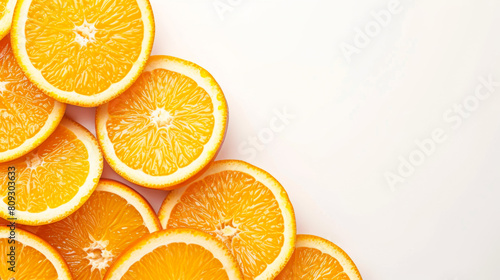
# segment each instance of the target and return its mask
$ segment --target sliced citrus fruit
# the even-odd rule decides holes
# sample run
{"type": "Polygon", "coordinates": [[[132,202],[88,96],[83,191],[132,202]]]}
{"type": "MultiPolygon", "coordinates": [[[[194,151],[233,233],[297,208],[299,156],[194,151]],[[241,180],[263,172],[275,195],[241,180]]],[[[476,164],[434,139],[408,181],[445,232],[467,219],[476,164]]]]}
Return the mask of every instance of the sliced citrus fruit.
{"type": "Polygon", "coordinates": [[[0,163],[0,216],[4,218],[15,217],[20,224],[39,225],[54,222],[66,217],[79,208],[90,196],[96,187],[103,169],[103,159],[96,140],[92,134],[82,126],[67,118],[64,118],[49,138],[34,150],[27,154],[10,162],[0,163]],[[15,210],[12,214],[7,207],[11,197],[15,197],[14,204],[15,210]]]}
{"type": "Polygon", "coordinates": [[[16,229],[12,231],[8,227],[0,226],[0,250],[2,253],[0,256],[0,279],[20,279],[18,280],[29,279],[58,280],[71,280],[71,274],[65,262],[59,253],[45,241],[30,233],[20,229],[16,229]],[[15,256],[11,258],[11,253],[14,246],[14,251],[15,256]],[[12,241],[11,236],[15,236],[15,243],[12,241]]]}
{"type": "Polygon", "coordinates": [[[16,221],[15,219],[7,220],[0,218],[0,226],[11,226],[14,222],[16,226],[16,229],[21,229],[27,231],[31,233],[36,234],[36,230],[38,229],[38,226],[30,226],[16,223],[16,221]]]}
{"type": "Polygon", "coordinates": [[[217,280],[242,280],[243,276],[234,258],[226,247],[218,240],[206,233],[191,229],[172,229],[159,231],[143,238],[122,254],[109,270],[104,279],[109,280],[148,280],[171,279],[196,280],[204,279],[217,280]]]}
{"type": "Polygon", "coordinates": [[[131,182],[147,187],[168,189],[190,178],[209,164],[214,158],[223,141],[227,122],[227,105],[222,91],[212,76],[204,69],[193,63],[169,56],[152,56],[140,78],[121,96],[98,108],[96,116],[96,128],[98,139],[108,163],[119,174],[131,182]]]}
{"type": "Polygon", "coordinates": [[[95,191],[86,203],[75,212],[66,218],[55,223],[38,227],[35,233],[56,248],[67,262],[75,280],[101,280],[109,267],[118,256],[132,243],[143,236],[162,229],[156,214],[146,200],[132,189],[118,182],[111,180],[102,179],[95,191]]]}
{"type": "Polygon", "coordinates": [[[0,3],[0,39],[4,37],[9,33],[11,26],[14,9],[16,4],[16,0],[1,0],[0,3]]]}
{"type": "Polygon", "coordinates": [[[0,162],[10,161],[27,153],[42,143],[56,128],[64,114],[66,105],[57,101],[46,95],[29,81],[25,76],[15,60],[10,42],[10,37],[8,36],[0,40],[0,162]]]}
{"type": "Polygon", "coordinates": [[[28,78],[46,93],[61,102],[84,106],[97,106],[117,96],[130,86],[143,70],[151,51],[154,37],[154,23],[152,10],[148,0],[127,0],[105,1],[98,0],[78,1],[38,0],[19,0],[14,13],[11,33],[15,57],[28,78]]]}
{"type": "Polygon", "coordinates": [[[236,258],[243,272],[245,279],[273,279],[283,268],[291,256],[294,248],[296,230],[294,212],[286,192],[279,182],[268,173],[245,162],[233,160],[215,161],[205,173],[192,182],[172,191],[166,198],[161,207],[159,214],[162,225],[165,229],[178,228],[193,228],[205,231],[220,239],[232,252],[236,258]]]}
{"type": "Polygon", "coordinates": [[[336,245],[329,241],[319,237],[310,235],[297,235],[297,239],[295,252],[283,271],[274,279],[279,280],[317,279],[346,280],[361,280],[362,278],[356,266],[349,256],[340,248],[336,245]]]}

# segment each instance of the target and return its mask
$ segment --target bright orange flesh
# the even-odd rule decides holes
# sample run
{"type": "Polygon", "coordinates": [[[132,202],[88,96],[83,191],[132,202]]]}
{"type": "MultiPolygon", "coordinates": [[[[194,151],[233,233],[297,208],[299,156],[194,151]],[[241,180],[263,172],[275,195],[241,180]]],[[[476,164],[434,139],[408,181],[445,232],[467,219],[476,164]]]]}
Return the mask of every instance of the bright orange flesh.
{"type": "Polygon", "coordinates": [[[55,100],[45,95],[27,79],[15,60],[10,43],[10,37],[8,36],[0,41],[0,153],[15,149],[38,134],[47,121],[55,105],[55,100]]]}
{"type": "Polygon", "coordinates": [[[144,30],[144,25],[138,3],[133,0],[102,1],[98,0],[81,1],[32,0],[25,25],[26,49],[29,59],[35,68],[40,71],[44,79],[57,89],[84,95],[92,95],[102,92],[123,79],[129,72],[141,53],[144,30]]]}
{"type": "Polygon", "coordinates": [[[297,235],[297,246],[290,260],[284,269],[274,280],[296,280],[307,279],[342,280],[362,280],[361,276],[355,265],[347,254],[339,247],[325,239],[310,235],[297,235]]]}
{"type": "Polygon", "coordinates": [[[4,198],[4,202],[7,203],[8,199],[6,194],[8,182],[7,171],[9,166],[15,166],[17,175],[16,186],[16,210],[37,213],[47,210],[49,208],[55,208],[67,202],[76,195],[81,185],[85,182],[89,173],[90,165],[88,158],[88,153],[84,145],[71,130],[61,125],[60,124],[49,138],[33,151],[22,157],[12,161],[0,164],[0,191],[4,198]]]}
{"type": "Polygon", "coordinates": [[[17,228],[13,231],[10,227],[0,226],[0,250],[3,254],[0,254],[0,279],[11,280],[15,279],[24,280],[32,280],[37,279],[42,280],[70,280],[71,276],[67,266],[57,251],[42,239],[26,231],[17,228]],[[15,257],[7,255],[14,251],[15,257]],[[9,263],[11,261],[15,261],[15,264],[9,263]],[[14,272],[11,270],[13,265],[14,272]]]}
{"type": "Polygon", "coordinates": [[[142,257],[140,261],[133,264],[125,275],[120,279],[125,280],[134,280],[138,279],[145,280],[156,280],[160,279],[164,280],[193,279],[228,280],[228,276],[221,262],[213,256],[211,252],[201,246],[196,244],[176,243],[172,243],[157,248],[151,252],[142,257]]]}
{"type": "Polygon", "coordinates": [[[335,258],[327,254],[322,253],[321,251],[313,248],[302,248],[304,247],[296,249],[290,261],[285,268],[276,279],[278,280],[288,280],[311,279],[319,279],[346,280],[350,279],[343,270],[343,268],[335,258]]]}
{"type": "MultiPolygon", "coordinates": [[[[98,280],[103,279],[105,272],[122,251],[134,241],[150,233],[141,213],[123,197],[107,191],[102,191],[98,188],[81,208],[66,218],[58,222],[36,228],[36,234],[45,240],[59,251],[67,263],[75,280],[98,280]]],[[[155,221],[159,230],[159,222],[151,209],[150,219],[155,221]]],[[[130,192],[134,191],[119,183],[115,182],[112,184],[119,184],[130,192]]],[[[143,203],[147,205],[145,199],[143,203]]]]}
{"type": "Polygon", "coordinates": [[[190,185],[183,195],[180,201],[174,206],[167,223],[166,228],[188,227],[205,231],[219,238],[232,252],[238,261],[246,279],[253,279],[264,271],[266,267],[276,259],[284,244],[284,222],[281,210],[273,194],[268,188],[251,176],[245,173],[237,171],[223,171],[206,177],[190,185]]]}
{"type": "Polygon", "coordinates": [[[146,174],[156,176],[169,175],[181,168],[185,167],[199,157],[212,134],[214,126],[213,105],[211,98],[206,91],[198,86],[195,81],[188,77],[165,69],[156,69],[149,72],[144,72],[130,89],[120,96],[109,103],[108,110],[109,118],[106,123],[107,132],[116,154],[120,161],[132,168],[141,170],[146,174]]]}
{"type": "Polygon", "coordinates": [[[0,254],[0,279],[35,279],[54,280],[58,280],[58,274],[52,263],[41,253],[32,247],[26,246],[20,242],[16,242],[16,272],[8,271],[7,257],[6,255],[12,245],[8,243],[8,239],[2,238],[0,241],[0,250],[3,254],[0,254]]]}
{"type": "Polygon", "coordinates": [[[109,280],[203,280],[243,280],[243,276],[235,259],[225,245],[207,233],[198,230],[183,228],[178,229],[163,230],[152,233],[140,239],[123,252],[108,271],[104,279],[109,280]]]}
{"type": "Polygon", "coordinates": [[[118,97],[98,108],[96,115],[96,132],[105,157],[112,168],[123,177],[132,182],[142,186],[158,189],[174,189],[197,174],[213,161],[223,141],[227,123],[227,104],[222,90],[209,72],[192,62],[169,56],[156,55],[150,57],[144,71],[131,87],[118,97]]]}

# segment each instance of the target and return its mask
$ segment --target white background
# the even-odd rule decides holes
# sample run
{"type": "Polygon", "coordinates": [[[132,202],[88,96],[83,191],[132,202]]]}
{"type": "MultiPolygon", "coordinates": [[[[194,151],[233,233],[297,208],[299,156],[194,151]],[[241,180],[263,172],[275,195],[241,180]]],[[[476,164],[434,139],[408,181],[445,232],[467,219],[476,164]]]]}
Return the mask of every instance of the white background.
{"type": "MultiPolygon", "coordinates": [[[[498,279],[498,264],[500,260],[500,207],[498,203],[500,174],[500,87],[496,87],[490,96],[474,104],[473,95],[481,77],[500,81],[499,1],[473,0],[401,0],[397,10],[383,27],[374,23],[374,14],[387,9],[391,0],[324,1],[314,0],[152,0],[156,24],[156,36],[153,53],[177,56],[197,63],[211,72],[224,90],[230,109],[230,120],[226,138],[219,157],[246,160],[270,172],[285,186],[295,208],[299,232],[320,235],[343,247],[357,264],[364,279],[397,280],[427,279],[446,280],[498,279]],[[392,189],[385,176],[387,172],[400,176],[397,170],[402,159],[419,154],[415,141],[429,138],[436,129],[443,131],[446,139],[415,165],[413,175],[406,174],[392,189]],[[470,102],[466,118],[458,125],[457,115],[449,110],[464,102],[470,102]],[[358,29],[368,28],[373,31],[366,45],[354,44],[358,29]],[[273,121],[283,109],[293,116],[285,123],[273,121]],[[346,57],[340,49],[348,44],[358,49],[355,54],[346,57]],[[258,149],[250,144],[250,138],[257,138],[258,149]],[[445,119],[444,114],[452,114],[455,120],[445,119]]],[[[69,106],[68,114],[94,132],[94,110],[69,106]]],[[[166,193],[134,186],[158,209],[166,193]]],[[[122,180],[106,165],[103,177],[122,180]]]]}

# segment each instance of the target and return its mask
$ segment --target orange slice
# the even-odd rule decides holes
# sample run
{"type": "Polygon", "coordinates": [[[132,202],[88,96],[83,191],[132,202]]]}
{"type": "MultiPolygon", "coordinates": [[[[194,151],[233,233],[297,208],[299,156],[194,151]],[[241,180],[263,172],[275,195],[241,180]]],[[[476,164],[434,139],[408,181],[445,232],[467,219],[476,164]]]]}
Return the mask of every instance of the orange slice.
{"type": "Polygon", "coordinates": [[[65,104],[58,102],[46,95],[31,83],[25,76],[15,60],[10,42],[10,37],[8,36],[0,40],[0,162],[10,161],[27,153],[42,143],[56,128],[63,116],[65,111],[65,104]]]}
{"type": "Polygon", "coordinates": [[[105,280],[148,280],[171,279],[196,280],[206,279],[215,280],[242,280],[243,277],[234,258],[225,246],[218,240],[203,232],[190,229],[176,229],[156,232],[140,240],[130,248],[115,262],[106,275],[105,280]]]}
{"type": "Polygon", "coordinates": [[[70,272],[66,264],[60,254],[46,242],[31,233],[16,228],[13,233],[8,227],[0,226],[0,250],[2,253],[0,256],[0,279],[17,279],[21,280],[26,279],[61,280],[72,280],[70,272]],[[12,246],[14,245],[15,263],[8,263],[12,258],[6,254],[11,253],[12,246]],[[10,238],[11,234],[15,234],[15,245],[10,238]],[[15,272],[8,269],[14,265],[15,272]]]}
{"type": "Polygon", "coordinates": [[[141,73],[151,52],[154,36],[154,23],[152,10],[148,0],[126,0],[104,1],[99,0],[77,1],[42,0],[19,0],[14,13],[12,27],[12,41],[15,57],[28,78],[47,94],[62,102],[83,106],[95,106],[104,103],[117,96],[130,86],[141,73]]]}
{"type": "Polygon", "coordinates": [[[17,218],[18,223],[32,225],[39,225],[54,222],[66,217],[78,209],[90,196],[96,187],[102,171],[103,165],[102,155],[100,151],[96,140],[92,134],[82,126],[67,118],[63,118],[60,124],[47,140],[34,150],[26,155],[15,160],[0,164],[0,217],[7,218],[13,216],[17,218]],[[8,204],[10,196],[15,198],[14,213],[8,212],[8,204]],[[8,190],[10,185],[15,185],[14,190],[8,190]],[[15,195],[8,192],[14,191],[15,195]]]}
{"type": "Polygon", "coordinates": [[[295,252],[285,268],[275,279],[280,280],[318,279],[345,280],[361,280],[362,278],[356,266],[349,256],[340,248],[336,245],[329,241],[319,237],[310,235],[298,235],[295,252]]]}
{"type": "Polygon", "coordinates": [[[198,65],[177,58],[165,56],[151,56],[146,68],[135,84],[119,97],[98,108],[96,116],[96,127],[97,135],[107,161],[116,172],[131,182],[147,187],[169,189],[193,176],[205,167],[213,160],[223,140],[227,122],[227,105],[222,91],[212,76],[198,65]]]}
{"type": "Polygon", "coordinates": [[[14,9],[16,4],[16,0],[0,0],[0,39],[6,36],[9,32],[10,31],[13,14],[14,9]]]}
{"type": "MultiPolygon", "coordinates": [[[[30,226],[17,223],[16,224],[16,229],[21,229],[27,231],[31,233],[36,234],[36,230],[38,229],[38,226],[30,226]]],[[[0,226],[10,226],[11,224],[11,222],[16,222],[16,220],[14,219],[10,220],[6,220],[2,218],[0,218],[0,226]]]]}
{"type": "Polygon", "coordinates": [[[59,251],[68,264],[75,280],[98,280],[103,279],[105,273],[114,260],[132,243],[139,238],[161,229],[159,221],[156,214],[146,200],[132,189],[118,182],[111,180],[102,179],[96,190],[85,204],[67,218],[55,223],[38,227],[36,234],[45,240],[59,251]]]}
{"type": "Polygon", "coordinates": [[[237,260],[243,272],[245,279],[273,279],[283,268],[291,256],[294,249],[296,229],[294,212],[286,192],[277,180],[266,172],[245,162],[233,160],[215,161],[207,171],[193,182],[171,192],[164,201],[159,212],[159,216],[163,227],[167,229],[183,227],[199,229],[209,233],[222,241],[230,249],[237,260]]]}

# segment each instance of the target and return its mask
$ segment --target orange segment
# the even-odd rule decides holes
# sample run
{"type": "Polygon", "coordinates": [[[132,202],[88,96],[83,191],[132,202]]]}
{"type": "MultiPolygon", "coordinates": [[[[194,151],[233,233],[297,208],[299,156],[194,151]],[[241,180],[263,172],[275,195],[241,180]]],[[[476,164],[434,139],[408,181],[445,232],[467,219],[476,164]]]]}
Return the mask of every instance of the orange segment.
{"type": "Polygon", "coordinates": [[[58,222],[36,228],[36,234],[56,248],[67,262],[75,280],[98,280],[103,279],[105,273],[114,260],[134,241],[152,232],[160,230],[160,225],[155,213],[146,200],[129,187],[115,181],[102,179],[96,190],[85,204],[70,216],[58,222]]]}
{"type": "Polygon", "coordinates": [[[0,40],[0,162],[8,161],[24,155],[42,143],[56,128],[63,116],[65,111],[65,105],[47,96],[30,82],[25,76],[15,60],[10,43],[10,37],[8,36],[0,40]]]}
{"type": "Polygon", "coordinates": [[[227,273],[224,269],[222,264],[218,259],[214,258],[213,254],[202,246],[194,244],[178,243],[174,243],[159,247],[144,256],[141,261],[133,264],[125,275],[120,279],[125,280],[145,279],[157,280],[159,275],[166,275],[164,264],[169,262],[174,263],[181,259],[189,260],[189,262],[185,261],[173,266],[171,270],[168,271],[168,275],[173,279],[183,279],[187,276],[190,279],[228,279],[227,273]]]}
{"type": "Polygon", "coordinates": [[[89,131],[80,125],[68,119],[64,118],[51,136],[36,149],[24,156],[15,160],[0,164],[0,193],[2,197],[0,204],[0,216],[6,218],[10,216],[7,210],[8,195],[7,188],[9,180],[8,173],[9,167],[15,167],[16,203],[15,215],[19,223],[34,225],[44,224],[57,221],[69,215],[85,202],[97,185],[98,180],[102,172],[102,156],[96,141],[89,131]]]}
{"type": "Polygon", "coordinates": [[[358,270],[353,262],[350,258],[341,248],[329,241],[319,237],[310,235],[298,235],[295,252],[285,268],[278,276],[276,280],[320,279],[343,280],[361,280],[362,278],[358,270]]]}
{"type": "Polygon", "coordinates": [[[174,72],[163,69],[156,69],[142,75],[127,93],[108,104],[108,113],[109,117],[106,126],[110,140],[114,145],[116,155],[123,162],[129,163],[132,168],[141,170],[148,175],[159,176],[169,175],[186,166],[200,156],[204,146],[209,140],[214,128],[213,105],[209,94],[203,89],[197,86],[194,80],[174,72]],[[126,130],[136,137],[143,140],[143,142],[131,142],[129,138],[123,137],[126,130]],[[146,88],[155,89],[151,92],[142,90],[146,88]],[[130,151],[138,151],[137,154],[130,151]],[[148,146],[152,144],[152,149],[148,146]]]}
{"type": "Polygon", "coordinates": [[[0,226],[0,250],[2,253],[0,256],[0,279],[33,279],[56,280],[72,280],[68,267],[57,251],[44,241],[36,236],[20,229],[15,229],[16,243],[11,243],[9,237],[11,233],[9,228],[4,226],[0,226]],[[15,272],[8,270],[11,265],[7,262],[11,259],[6,255],[11,251],[11,246],[15,246],[15,272]]]}
{"type": "Polygon", "coordinates": [[[106,280],[134,280],[138,279],[145,280],[157,280],[161,279],[170,280],[178,279],[191,280],[207,279],[214,280],[242,280],[243,277],[234,258],[225,246],[217,240],[204,232],[190,229],[176,229],[157,232],[140,240],[124,253],[116,262],[105,277],[106,280]]]}
{"type": "Polygon", "coordinates": [[[154,24],[152,11],[148,0],[127,0],[105,1],[98,0],[80,1],[33,0],[20,0],[15,13],[12,33],[16,57],[29,78],[50,95],[63,102],[85,106],[97,106],[117,96],[133,83],[144,67],[151,50],[154,36],[154,24]]]}
{"type": "Polygon", "coordinates": [[[284,189],[270,174],[245,162],[228,160],[214,162],[207,171],[193,182],[171,192],[162,204],[159,214],[162,225],[165,229],[178,228],[193,228],[205,231],[221,240],[232,252],[238,261],[246,279],[273,279],[285,265],[293,251],[295,239],[295,220],[292,206],[284,189]]]}
{"type": "Polygon", "coordinates": [[[16,4],[16,0],[1,0],[0,3],[0,39],[4,38],[8,33],[11,27],[11,25],[14,9],[16,4]]]}
{"type": "Polygon", "coordinates": [[[132,87],[119,97],[106,104],[99,107],[96,118],[97,135],[107,160],[116,172],[134,183],[153,188],[170,188],[177,184],[186,180],[204,168],[215,156],[223,140],[227,119],[227,108],[222,91],[213,78],[208,72],[195,64],[172,57],[162,56],[151,57],[145,70],[132,87]]]}

